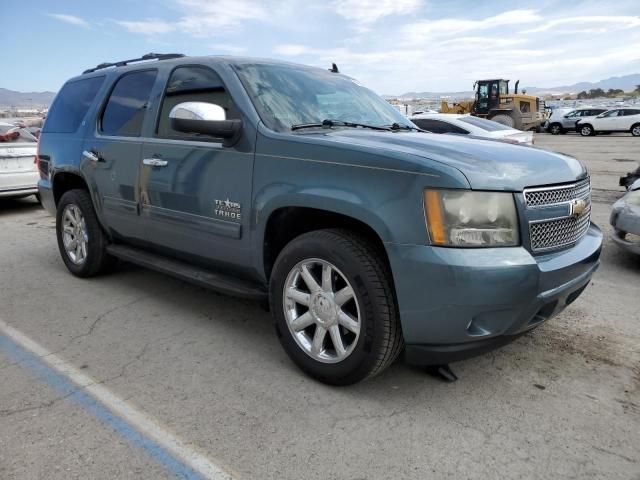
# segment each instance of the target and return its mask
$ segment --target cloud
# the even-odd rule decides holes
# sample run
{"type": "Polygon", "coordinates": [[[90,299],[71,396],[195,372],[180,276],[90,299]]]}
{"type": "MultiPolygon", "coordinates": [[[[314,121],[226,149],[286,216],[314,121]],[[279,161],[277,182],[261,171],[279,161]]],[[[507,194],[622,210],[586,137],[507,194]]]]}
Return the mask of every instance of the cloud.
{"type": "Polygon", "coordinates": [[[88,22],[81,18],[73,15],[57,13],[47,13],[47,16],[72,25],[88,28],[90,26],[88,22]]]}
{"type": "Polygon", "coordinates": [[[414,12],[422,6],[422,0],[334,0],[333,5],[336,13],[345,18],[361,24],[369,24],[389,15],[402,15],[414,12]]]}
{"type": "Polygon", "coordinates": [[[236,45],[228,44],[224,44],[218,43],[220,44],[215,44],[211,45],[211,48],[216,51],[234,54],[241,54],[247,51],[246,47],[236,45]]]}
{"type": "Polygon", "coordinates": [[[175,31],[178,26],[174,23],[170,23],[162,20],[154,19],[145,19],[147,20],[133,21],[116,21],[117,24],[125,28],[132,33],[147,35],[156,35],[168,33],[175,31]]]}
{"type": "Polygon", "coordinates": [[[130,21],[120,20],[115,22],[133,33],[148,35],[158,35],[177,31],[195,37],[214,37],[240,26],[245,21],[266,18],[268,14],[263,5],[252,0],[177,0],[176,7],[181,13],[176,21],[172,22],[155,19],[149,19],[137,21],[130,21]]]}
{"type": "Polygon", "coordinates": [[[605,33],[609,31],[627,29],[640,26],[640,16],[578,16],[549,20],[542,25],[533,29],[526,30],[522,33],[536,33],[548,31],[557,27],[563,27],[567,25],[575,25],[580,26],[578,30],[569,31],[563,28],[558,30],[558,33],[566,32],[573,33],[605,33]],[[586,24],[593,24],[591,28],[582,28],[586,24]]]}
{"type": "Polygon", "coordinates": [[[500,14],[480,20],[467,20],[460,18],[448,18],[436,20],[423,20],[409,24],[402,29],[405,41],[414,43],[423,42],[428,38],[435,36],[452,36],[469,32],[496,29],[496,27],[501,27],[538,22],[544,19],[535,10],[527,9],[525,10],[515,10],[504,12],[500,14]]]}

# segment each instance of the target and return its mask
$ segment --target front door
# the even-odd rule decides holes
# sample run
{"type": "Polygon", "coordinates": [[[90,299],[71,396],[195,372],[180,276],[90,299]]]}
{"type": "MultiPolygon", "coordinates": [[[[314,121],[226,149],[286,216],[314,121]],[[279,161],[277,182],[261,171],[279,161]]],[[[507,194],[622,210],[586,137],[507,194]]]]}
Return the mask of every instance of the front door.
{"type": "Polygon", "coordinates": [[[138,181],[140,157],[142,149],[141,134],[149,99],[157,74],[155,69],[128,72],[117,80],[104,108],[99,112],[96,126],[84,142],[82,168],[87,170],[85,177],[94,182],[91,189],[96,192],[94,202],[104,222],[112,234],[131,240],[144,240],[144,229],[139,220],[139,196],[138,181]]]}
{"type": "Polygon", "coordinates": [[[157,123],[153,137],[146,139],[142,149],[141,186],[142,214],[149,224],[148,239],[155,247],[163,252],[218,266],[226,264],[235,265],[245,263],[250,250],[248,234],[253,162],[254,156],[251,142],[239,141],[235,146],[225,146],[220,138],[184,133],[171,129],[168,114],[174,106],[184,102],[205,102],[218,105],[225,109],[227,118],[240,118],[231,98],[221,79],[212,68],[201,66],[179,66],[171,72],[159,107],[157,123]]]}

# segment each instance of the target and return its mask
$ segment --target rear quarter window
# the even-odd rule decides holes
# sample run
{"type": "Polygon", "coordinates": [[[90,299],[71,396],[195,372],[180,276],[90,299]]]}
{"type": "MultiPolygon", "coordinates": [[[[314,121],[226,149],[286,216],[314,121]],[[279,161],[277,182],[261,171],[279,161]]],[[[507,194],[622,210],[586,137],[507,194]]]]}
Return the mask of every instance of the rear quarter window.
{"type": "Polygon", "coordinates": [[[77,130],[94,100],[98,91],[104,82],[105,76],[98,76],[85,79],[78,80],[66,83],[57,96],[49,111],[42,131],[46,133],[72,133],[77,130]]]}

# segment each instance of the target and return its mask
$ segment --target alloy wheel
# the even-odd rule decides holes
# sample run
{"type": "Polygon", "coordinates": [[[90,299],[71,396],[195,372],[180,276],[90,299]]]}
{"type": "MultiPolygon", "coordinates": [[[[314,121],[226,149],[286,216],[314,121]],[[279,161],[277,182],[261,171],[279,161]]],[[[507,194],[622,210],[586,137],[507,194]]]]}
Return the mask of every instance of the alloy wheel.
{"type": "Polygon", "coordinates": [[[84,217],[79,207],[74,204],[70,204],[65,207],[62,216],[63,225],[62,237],[65,251],[69,259],[76,265],[80,265],[84,263],[87,256],[88,238],[87,229],[84,217]]]}
{"type": "Polygon", "coordinates": [[[346,359],[353,351],[359,338],[361,327],[360,309],[353,288],[342,272],[332,264],[324,260],[314,258],[301,261],[292,268],[285,281],[283,292],[283,305],[286,321],[290,332],[298,345],[307,355],[322,363],[337,363],[346,359]]]}

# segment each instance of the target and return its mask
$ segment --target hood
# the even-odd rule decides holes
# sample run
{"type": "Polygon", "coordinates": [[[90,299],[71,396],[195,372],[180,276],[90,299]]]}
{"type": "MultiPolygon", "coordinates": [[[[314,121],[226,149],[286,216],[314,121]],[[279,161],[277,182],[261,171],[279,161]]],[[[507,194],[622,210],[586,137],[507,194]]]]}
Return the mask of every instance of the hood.
{"type": "Polygon", "coordinates": [[[324,138],[332,142],[369,148],[378,153],[384,152],[391,156],[396,152],[412,155],[416,157],[416,162],[425,162],[434,161],[454,167],[465,175],[473,189],[488,190],[522,191],[526,187],[570,182],[586,177],[586,169],[577,159],[563,154],[551,152],[528,146],[510,144],[497,141],[469,139],[462,136],[436,134],[416,132],[381,132],[365,130],[341,129],[324,134],[324,138]]]}

